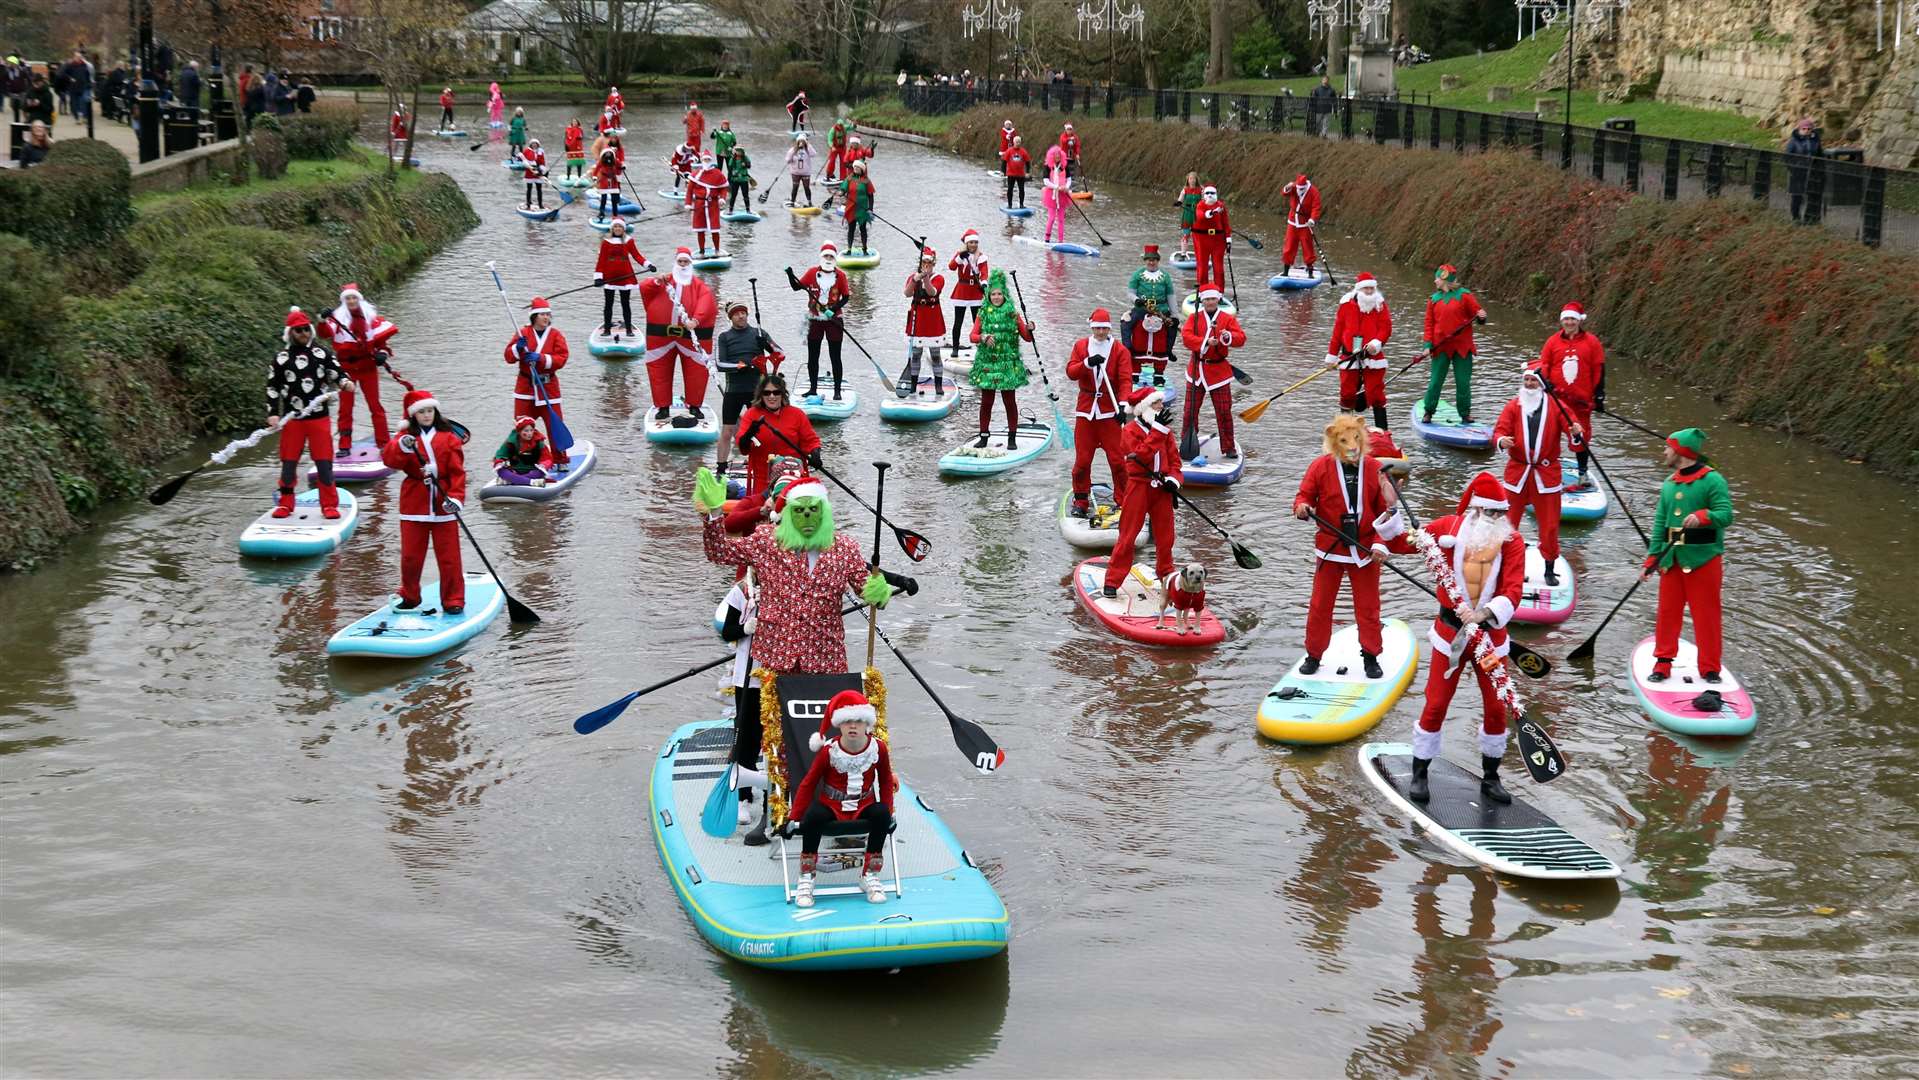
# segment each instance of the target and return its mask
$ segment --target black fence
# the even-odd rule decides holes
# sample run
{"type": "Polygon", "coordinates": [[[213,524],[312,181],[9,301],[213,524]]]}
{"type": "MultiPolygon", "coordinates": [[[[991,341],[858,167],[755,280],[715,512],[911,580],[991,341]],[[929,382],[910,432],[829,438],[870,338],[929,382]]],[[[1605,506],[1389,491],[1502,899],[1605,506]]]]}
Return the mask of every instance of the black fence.
{"type": "Polygon", "coordinates": [[[904,86],[900,93],[907,108],[926,114],[948,114],[983,104],[1007,104],[1097,117],[1195,124],[1246,131],[1278,132],[1467,153],[1500,148],[1529,152],[1534,158],[1632,191],[1673,201],[1718,198],[1747,198],[1875,248],[1890,244],[1903,250],[1919,250],[1919,171],[1865,165],[1857,149],[1834,148],[1817,158],[1760,148],[1639,134],[1630,120],[1610,120],[1601,128],[1571,126],[1532,111],[1483,112],[1433,106],[1408,98],[1313,98],[1288,95],[1241,95],[1172,89],[992,81],[967,89],[949,86],[904,86]]]}

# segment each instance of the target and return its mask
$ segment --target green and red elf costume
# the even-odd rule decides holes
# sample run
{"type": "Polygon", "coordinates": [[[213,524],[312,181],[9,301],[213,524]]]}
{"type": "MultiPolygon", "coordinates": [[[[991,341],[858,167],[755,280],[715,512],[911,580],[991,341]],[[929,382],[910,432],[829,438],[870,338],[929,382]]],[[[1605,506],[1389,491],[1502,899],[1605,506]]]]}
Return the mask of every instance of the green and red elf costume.
{"type": "Polygon", "coordinates": [[[1654,645],[1655,667],[1650,679],[1657,682],[1670,677],[1685,612],[1690,607],[1699,669],[1706,682],[1718,682],[1722,655],[1723,534],[1735,518],[1728,485],[1703,452],[1706,434],[1699,428],[1688,428],[1669,435],[1665,446],[1678,459],[1678,468],[1663,484],[1642,576],[1661,575],[1654,645]]]}
{"type": "Polygon", "coordinates": [[[847,225],[846,247],[849,253],[870,253],[870,237],[868,231],[875,206],[876,190],[867,173],[864,161],[855,161],[851,167],[845,192],[845,218],[847,225]],[[860,240],[859,246],[854,248],[854,238],[856,229],[860,240]]]}
{"type": "Polygon", "coordinates": [[[1143,247],[1143,265],[1132,274],[1127,283],[1132,307],[1123,323],[1120,339],[1135,359],[1140,372],[1150,360],[1154,370],[1153,384],[1157,386],[1165,386],[1165,372],[1171,357],[1179,322],[1174,315],[1171,274],[1160,269],[1160,253],[1158,245],[1148,244],[1143,247]]]}
{"type": "Polygon", "coordinates": [[[1176,197],[1176,204],[1180,210],[1180,235],[1179,254],[1184,257],[1190,257],[1192,253],[1192,232],[1197,208],[1204,191],[1195,177],[1189,174],[1188,181],[1176,197]]]}
{"type": "Polygon", "coordinates": [[[1422,420],[1431,423],[1449,367],[1454,375],[1456,408],[1462,424],[1471,420],[1471,380],[1475,350],[1473,324],[1484,325],[1488,317],[1474,295],[1458,283],[1458,270],[1448,263],[1435,270],[1435,289],[1425,309],[1424,343],[1431,360],[1428,386],[1422,401],[1422,420]]]}

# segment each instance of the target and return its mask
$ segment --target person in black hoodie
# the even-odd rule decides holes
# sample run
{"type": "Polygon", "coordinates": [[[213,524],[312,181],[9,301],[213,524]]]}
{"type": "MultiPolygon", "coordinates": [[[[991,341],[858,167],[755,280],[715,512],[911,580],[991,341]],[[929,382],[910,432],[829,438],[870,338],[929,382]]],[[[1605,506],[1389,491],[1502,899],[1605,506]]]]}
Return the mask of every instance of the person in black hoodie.
{"type": "Polygon", "coordinates": [[[1785,144],[1784,151],[1788,156],[1787,167],[1789,178],[1790,209],[1792,220],[1803,221],[1802,214],[1811,167],[1809,159],[1823,156],[1821,139],[1811,117],[1803,117],[1785,144]]]}

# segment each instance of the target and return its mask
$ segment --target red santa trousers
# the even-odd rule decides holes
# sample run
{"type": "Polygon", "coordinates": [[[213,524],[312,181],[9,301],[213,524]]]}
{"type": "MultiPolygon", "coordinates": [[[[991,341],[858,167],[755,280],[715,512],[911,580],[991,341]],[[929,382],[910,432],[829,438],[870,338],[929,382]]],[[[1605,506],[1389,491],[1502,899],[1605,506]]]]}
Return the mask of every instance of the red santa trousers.
{"type": "Polygon", "coordinates": [[[1096,450],[1103,451],[1113,479],[1116,499],[1123,494],[1119,489],[1124,472],[1122,452],[1121,424],[1117,417],[1094,420],[1081,417],[1074,420],[1075,457],[1071,472],[1071,490],[1076,497],[1090,493],[1092,464],[1096,450]]]}
{"type": "Polygon", "coordinates": [[[1197,264],[1196,268],[1198,287],[1202,289],[1210,283],[1222,289],[1226,287],[1225,267],[1226,237],[1195,232],[1192,237],[1197,264]]]}
{"type": "MultiPolygon", "coordinates": [[[[676,354],[670,353],[646,363],[647,372],[653,404],[656,409],[670,407],[673,397],[673,370],[676,354]]],[[[707,368],[702,361],[683,354],[677,354],[684,388],[684,401],[689,406],[701,406],[704,402],[709,376],[707,368]]]]}
{"type": "Polygon", "coordinates": [[[326,417],[310,417],[312,418],[284,420],[279,430],[278,446],[280,461],[299,461],[303,447],[315,462],[334,460],[334,450],[326,417]]]}
{"type": "Polygon", "coordinates": [[[1340,405],[1342,409],[1357,412],[1373,406],[1384,406],[1387,402],[1385,386],[1386,370],[1379,368],[1370,368],[1355,370],[1342,367],[1339,371],[1340,405]],[[1363,382],[1365,401],[1363,406],[1358,399],[1363,382]]]}
{"type": "Polygon", "coordinates": [[[1383,651],[1380,612],[1380,566],[1376,560],[1364,566],[1318,558],[1314,576],[1307,621],[1305,650],[1308,655],[1317,658],[1324,654],[1333,634],[1333,611],[1343,577],[1351,579],[1354,610],[1361,650],[1377,656],[1383,651]]]}
{"type": "Polygon", "coordinates": [[[1143,524],[1150,522],[1156,553],[1155,569],[1157,577],[1164,582],[1174,571],[1173,553],[1174,533],[1174,499],[1169,491],[1153,488],[1144,480],[1133,483],[1127,492],[1121,510],[1118,541],[1111,555],[1104,582],[1105,587],[1117,588],[1133,567],[1137,536],[1143,524]]]}
{"type": "Polygon", "coordinates": [[[1543,559],[1549,564],[1559,556],[1559,530],[1563,495],[1559,492],[1539,493],[1537,478],[1527,478],[1523,492],[1507,492],[1509,506],[1507,518],[1515,527],[1519,526],[1528,505],[1534,509],[1538,538],[1538,545],[1543,559]]]}
{"type": "Polygon", "coordinates": [[[1702,674],[1721,670],[1722,646],[1721,588],[1723,577],[1723,557],[1717,557],[1689,572],[1676,566],[1661,572],[1654,649],[1655,657],[1675,657],[1685,611],[1690,607],[1695,641],[1698,651],[1698,667],[1702,674]]]}
{"type": "Polygon", "coordinates": [[[342,442],[350,442],[353,423],[354,394],[353,387],[356,383],[365,397],[367,410],[371,417],[375,441],[382,447],[388,442],[391,435],[386,411],[380,399],[379,369],[376,361],[368,359],[341,362],[348,379],[341,384],[339,395],[338,434],[342,442]]]}
{"type": "Polygon", "coordinates": [[[1233,421],[1231,392],[1230,385],[1218,387],[1208,392],[1198,385],[1188,382],[1186,389],[1182,423],[1182,430],[1192,430],[1197,432],[1202,399],[1210,396],[1217,421],[1220,453],[1226,456],[1232,456],[1236,450],[1233,421]]]}
{"type": "Polygon", "coordinates": [[[421,575],[429,544],[433,548],[440,579],[440,599],[442,608],[463,607],[465,597],[458,521],[428,522],[401,520],[400,525],[401,553],[401,586],[399,592],[403,601],[417,604],[421,599],[421,575]]]}
{"type": "Polygon", "coordinates": [[[1316,262],[1316,254],[1315,241],[1311,230],[1304,227],[1289,224],[1283,241],[1281,258],[1283,264],[1289,265],[1299,262],[1310,265],[1316,262]],[[1296,253],[1301,257],[1296,260],[1296,253]]]}
{"type": "MultiPolygon", "coordinates": [[[[1466,656],[1448,672],[1446,657],[1436,652],[1431,657],[1425,704],[1417,722],[1414,743],[1415,757],[1438,757],[1439,733],[1447,711],[1464,671],[1470,668],[1476,677],[1482,700],[1482,721],[1479,747],[1482,755],[1495,756],[1504,750],[1507,730],[1505,710],[1488,675],[1471,655],[1471,646],[1468,642],[1466,656]]],[[[1462,637],[1469,631],[1461,630],[1462,637]]]]}

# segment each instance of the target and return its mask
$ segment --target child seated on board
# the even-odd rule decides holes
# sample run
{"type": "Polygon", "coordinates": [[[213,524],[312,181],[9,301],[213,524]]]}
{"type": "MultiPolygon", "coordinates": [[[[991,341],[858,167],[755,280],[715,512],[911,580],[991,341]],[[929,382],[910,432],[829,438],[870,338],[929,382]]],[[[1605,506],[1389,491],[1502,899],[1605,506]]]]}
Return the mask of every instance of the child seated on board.
{"type": "Polygon", "coordinates": [[[516,419],[515,428],[495,452],[492,464],[501,483],[542,488],[551,479],[552,455],[534,417],[521,416],[516,419]]]}
{"type": "Polygon", "coordinates": [[[818,852],[824,828],[834,822],[861,821],[866,827],[865,861],[859,883],[870,903],[883,903],[887,899],[879,875],[883,865],[882,847],[893,823],[894,777],[886,744],[873,735],[877,711],[859,691],[847,690],[837,694],[828,702],[819,733],[809,741],[816,754],[806,775],[796,788],[789,815],[798,822],[803,844],[799,880],[795,896],[797,907],[813,907],[818,852]],[[836,725],[839,735],[828,739],[836,725]]]}

